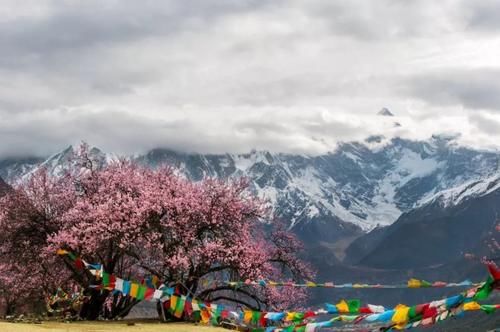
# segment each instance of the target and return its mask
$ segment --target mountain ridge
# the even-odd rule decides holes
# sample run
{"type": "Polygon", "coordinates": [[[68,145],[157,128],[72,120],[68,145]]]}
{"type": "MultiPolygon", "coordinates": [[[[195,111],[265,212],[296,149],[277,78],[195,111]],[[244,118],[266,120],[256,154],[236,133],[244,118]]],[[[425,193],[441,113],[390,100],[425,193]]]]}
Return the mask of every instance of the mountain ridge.
{"type": "MultiPolygon", "coordinates": [[[[298,155],[255,150],[244,154],[207,154],[185,153],[159,148],[129,158],[149,167],[158,167],[163,164],[175,165],[187,178],[197,181],[207,176],[225,179],[243,176],[249,178],[252,191],[260,197],[268,200],[278,218],[288,221],[290,228],[294,228],[307,240],[316,239],[330,242],[342,237],[360,235],[377,227],[390,225],[404,213],[435,198],[442,192],[473,181],[478,181],[494,174],[498,169],[499,154],[495,152],[475,150],[455,145],[453,138],[436,136],[424,141],[415,141],[397,138],[384,142],[351,142],[339,143],[337,150],[318,156],[298,155]]],[[[70,165],[76,150],[70,146],[43,161],[27,159],[27,163],[0,161],[0,174],[11,184],[33,171],[38,167],[46,167],[55,176],[70,165]]],[[[114,155],[105,153],[94,147],[91,151],[94,158],[103,164],[115,159],[114,155]]]]}
{"type": "Polygon", "coordinates": [[[458,201],[456,205],[443,205],[439,199],[433,200],[424,205],[402,215],[395,223],[382,229],[375,230],[355,240],[347,249],[347,257],[346,262],[366,267],[392,269],[423,268],[437,266],[462,259],[469,255],[479,258],[500,252],[498,229],[500,222],[500,187],[495,185],[500,177],[498,175],[491,183],[488,179],[486,182],[495,184],[490,190],[486,190],[480,194],[472,195],[465,199],[458,201]]]}

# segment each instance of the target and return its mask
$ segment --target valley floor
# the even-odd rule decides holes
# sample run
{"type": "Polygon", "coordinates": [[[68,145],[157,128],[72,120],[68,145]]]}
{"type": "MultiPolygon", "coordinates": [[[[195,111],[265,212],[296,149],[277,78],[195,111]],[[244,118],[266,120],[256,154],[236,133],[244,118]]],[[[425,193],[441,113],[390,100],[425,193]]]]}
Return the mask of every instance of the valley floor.
{"type": "Polygon", "coordinates": [[[30,324],[18,323],[0,322],[0,331],[5,332],[109,332],[113,331],[126,332],[195,332],[201,331],[204,332],[220,332],[228,330],[206,326],[177,323],[167,323],[167,324],[151,322],[145,323],[136,323],[132,326],[128,326],[126,322],[80,322],[76,323],[48,322],[44,322],[41,324],[30,324]]]}

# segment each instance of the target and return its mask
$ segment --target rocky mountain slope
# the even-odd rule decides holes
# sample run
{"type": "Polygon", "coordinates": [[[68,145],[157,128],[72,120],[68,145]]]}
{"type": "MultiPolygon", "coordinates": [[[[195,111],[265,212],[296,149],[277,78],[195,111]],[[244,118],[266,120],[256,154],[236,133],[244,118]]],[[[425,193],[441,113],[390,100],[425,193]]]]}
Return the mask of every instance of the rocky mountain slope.
{"type": "Polygon", "coordinates": [[[23,176],[27,174],[37,168],[40,164],[44,162],[45,158],[33,157],[25,157],[23,158],[12,158],[0,159],[0,176],[7,182],[13,184],[23,176]]]}
{"type": "Polygon", "coordinates": [[[0,177],[0,197],[4,195],[8,192],[9,188],[10,188],[8,184],[0,177]]]}
{"type": "Polygon", "coordinates": [[[353,242],[348,248],[346,261],[368,267],[397,269],[414,268],[422,268],[441,265],[468,257],[476,259],[486,256],[492,257],[500,253],[500,238],[499,234],[500,222],[500,174],[485,179],[471,181],[452,189],[446,190],[435,196],[422,206],[404,214],[393,224],[385,228],[377,229],[353,242]]]}

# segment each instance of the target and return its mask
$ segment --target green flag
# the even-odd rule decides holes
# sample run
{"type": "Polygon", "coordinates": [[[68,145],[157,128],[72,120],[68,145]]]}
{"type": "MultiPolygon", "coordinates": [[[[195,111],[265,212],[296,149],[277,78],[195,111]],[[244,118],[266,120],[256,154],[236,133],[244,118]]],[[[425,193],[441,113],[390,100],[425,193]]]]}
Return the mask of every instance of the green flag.
{"type": "Polygon", "coordinates": [[[252,313],[252,317],[251,321],[252,325],[258,326],[261,316],[261,312],[257,311],[253,311],[252,313]]]}
{"type": "Polygon", "coordinates": [[[214,325],[218,325],[222,309],[222,308],[219,304],[216,309],[212,311],[212,317],[211,315],[212,324],[214,325]]]}
{"type": "Polygon", "coordinates": [[[174,316],[178,318],[182,318],[183,313],[185,304],[186,297],[184,296],[178,297],[175,309],[174,316]]]}
{"type": "Polygon", "coordinates": [[[408,313],[408,317],[411,319],[415,318],[417,315],[416,310],[416,306],[411,306],[408,313]]]}
{"type": "Polygon", "coordinates": [[[144,300],[146,291],[147,290],[147,286],[143,285],[140,285],[138,291],[137,296],[137,300],[144,300]]]}
{"type": "Polygon", "coordinates": [[[103,272],[102,277],[103,283],[103,287],[107,288],[110,284],[110,277],[109,273],[105,272],[103,272]]]}
{"type": "Polygon", "coordinates": [[[358,313],[361,305],[361,303],[359,299],[353,299],[355,300],[350,300],[348,301],[349,313],[358,313]]]}
{"type": "Polygon", "coordinates": [[[496,306],[494,305],[481,305],[481,311],[482,309],[485,313],[490,314],[495,312],[496,310],[496,306]]]}
{"type": "Polygon", "coordinates": [[[429,282],[424,280],[421,280],[421,287],[432,287],[432,283],[429,282]]]}
{"type": "Polygon", "coordinates": [[[193,311],[192,316],[193,321],[195,322],[199,322],[201,319],[201,315],[200,311],[193,311]]]}
{"type": "Polygon", "coordinates": [[[484,300],[488,298],[493,289],[492,285],[494,282],[493,278],[490,275],[482,287],[481,286],[477,293],[474,295],[473,300],[484,300]]]}

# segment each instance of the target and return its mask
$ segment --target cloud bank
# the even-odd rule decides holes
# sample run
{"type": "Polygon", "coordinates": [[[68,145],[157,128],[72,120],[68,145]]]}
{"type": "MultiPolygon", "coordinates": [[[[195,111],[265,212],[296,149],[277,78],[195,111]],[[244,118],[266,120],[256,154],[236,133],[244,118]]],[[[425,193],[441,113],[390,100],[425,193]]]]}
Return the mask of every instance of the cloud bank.
{"type": "Polygon", "coordinates": [[[157,147],[193,152],[246,152],[253,148],[284,152],[317,154],[332,150],[338,141],[357,140],[375,134],[425,139],[436,132],[461,133],[462,144],[485,148],[497,148],[500,141],[500,20],[500,4],[496,1],[406,1],[386,0],[372,4],[363,0],[345,1],[316,0],[238,1],[223,0],[211,1],[87,1],[83,2],[38,0],[20,2],[7,0],[0,7],[0,157],[48,154],[83,139],[106,150],[121,153],[134,153],[157,147]],[[381,107],[387,107],[397,115],[397,120],[374,116],[381,107]],[[394,127],[394,121],[401,123],[402,127],[394,127]]]}

